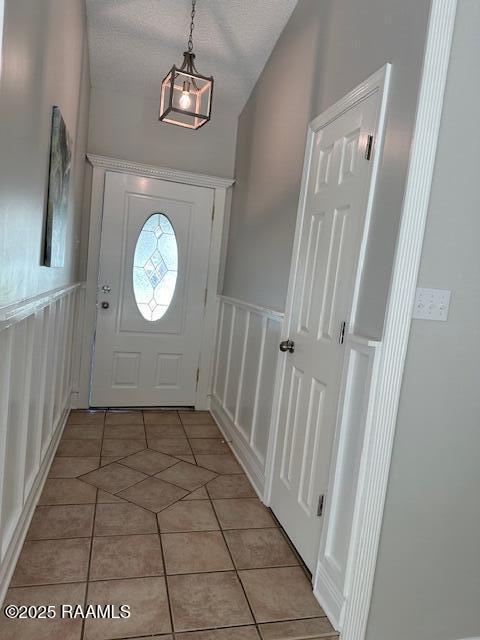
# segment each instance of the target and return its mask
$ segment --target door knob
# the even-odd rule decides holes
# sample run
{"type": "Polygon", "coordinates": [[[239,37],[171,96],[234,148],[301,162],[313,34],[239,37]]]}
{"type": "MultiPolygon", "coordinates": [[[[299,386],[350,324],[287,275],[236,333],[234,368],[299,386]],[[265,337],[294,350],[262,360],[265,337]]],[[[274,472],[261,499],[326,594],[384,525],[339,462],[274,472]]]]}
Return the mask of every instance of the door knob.
{"type": "Polygon", "coordinates": [[[101,308],[104,309],[108,309],[109,307],[109,302],[105,301],[102,301],[101,304],[101,308]]]}
{"type": "Polygon", "coordinates": [[[287,339],[287,340],[282,341],[279,346],[280,351],[283,352],[287,352],[293,353],[295,349],[295,345],[293,341],[291,339],[287,339]]]}

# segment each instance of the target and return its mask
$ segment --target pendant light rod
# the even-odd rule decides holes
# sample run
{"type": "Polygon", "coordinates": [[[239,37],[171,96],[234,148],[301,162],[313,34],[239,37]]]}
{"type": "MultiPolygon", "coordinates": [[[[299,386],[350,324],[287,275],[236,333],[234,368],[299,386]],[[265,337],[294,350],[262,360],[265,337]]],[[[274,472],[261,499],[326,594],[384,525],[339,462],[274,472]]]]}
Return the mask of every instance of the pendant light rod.
{"type": "Polygon", "coordinates": [[[194,22],[196,6],[196,0],[192,0],[191,18],[190,29],[189,37],[187,43],[187,48],[189,53],[193,53],[193,38],[194,22]]]}

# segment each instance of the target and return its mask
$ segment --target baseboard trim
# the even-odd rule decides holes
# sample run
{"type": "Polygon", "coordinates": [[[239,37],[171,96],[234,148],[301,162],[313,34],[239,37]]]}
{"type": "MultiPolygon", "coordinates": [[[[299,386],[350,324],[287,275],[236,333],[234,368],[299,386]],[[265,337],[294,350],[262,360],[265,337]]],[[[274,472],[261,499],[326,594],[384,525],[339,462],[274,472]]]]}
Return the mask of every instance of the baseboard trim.
{"type": "Polygon", "coordinates": [[[252,452],[239,435],[235,426],[228,416],[215,396],[210,397],[210,410],[214,419],[236,458],[239,462],[261,500],[263,501],[264,488],[265,484],[265,476],[262,468],[252,452]]]}
{"type": "Polygon", "coordinates": [[[345,601],[345,599],[329,576],[328,572],[324,570],[323,565],[317,567],[316,579],[314,581],[314,586],[313,593],[319,603],[333,626],[336,630],[340,630],[341,620],[341,615],[345,601]]]}
{"type": "Polygon", "coordinates": [[[33,482],[29,493],[9,544],[5,553],[4,559],[0,568],[0,607],[3,602],[17,563],[29,526],[49,472],[50,467],[70,411],[70,407],[66,406],[55,430],[47,450],[34,482],[33,482]]]}

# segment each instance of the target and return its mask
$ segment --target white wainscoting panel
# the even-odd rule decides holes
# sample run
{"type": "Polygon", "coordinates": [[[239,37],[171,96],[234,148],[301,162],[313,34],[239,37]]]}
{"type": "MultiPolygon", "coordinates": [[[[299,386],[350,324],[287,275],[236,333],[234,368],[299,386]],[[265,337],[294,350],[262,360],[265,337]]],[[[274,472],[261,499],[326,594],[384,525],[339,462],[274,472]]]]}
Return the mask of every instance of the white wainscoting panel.
{"type": "Polygon", "coordinates": [[[360,466],[365,440],[368,436],[372,405],[371,400],[380,350],[380,342],[373,341],[353,335],[348,335],[346,339],[345,361],[340,402],[343,411],[339,417],[332,454],[331,469],[325,507],[325,520],[322,532],[316,574],[314,580],[314,591],[336,629],[342,628],[345,601],[349,591],[349,565],[356,535],[355,514],[356,495],[358,490],[360,466]]]}
{"type": "Polygon", "coordinates": [[[69,412],[72,387],[72,346],[75,320],[79,311],[79,285],[72,285],[0,310],[0,602],[2,602],[40,492],[50,465],[59,438],[69,412]]]}
{"type": "Polygon", "coordinates": [[[221,296],[220,303],[215,366],[211,400],[211,411],[259,494],[263,496],[265,480],[265,466],[271,418],[276,365],[283,314],[221,296]]]}

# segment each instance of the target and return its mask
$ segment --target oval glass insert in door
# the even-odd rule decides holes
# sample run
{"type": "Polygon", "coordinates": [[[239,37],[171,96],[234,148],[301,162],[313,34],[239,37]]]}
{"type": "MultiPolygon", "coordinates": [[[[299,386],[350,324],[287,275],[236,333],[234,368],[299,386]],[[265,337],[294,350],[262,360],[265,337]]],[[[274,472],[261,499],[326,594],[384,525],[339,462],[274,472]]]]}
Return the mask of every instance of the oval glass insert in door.
{"type": "Polygon", "coordinates": [[[133,288],[135,300],[139,311],[145,320],[152,322],[160,320],[165,314],[170,306],[173,299],[177,280],[178,268],[178,245],[174,229],[168,217],[162,213],[155,213],[148,218],[140,231],[135,248],[133,266],[133,288]]]}

